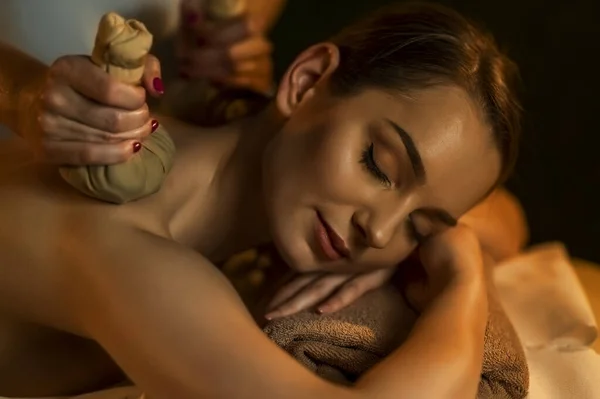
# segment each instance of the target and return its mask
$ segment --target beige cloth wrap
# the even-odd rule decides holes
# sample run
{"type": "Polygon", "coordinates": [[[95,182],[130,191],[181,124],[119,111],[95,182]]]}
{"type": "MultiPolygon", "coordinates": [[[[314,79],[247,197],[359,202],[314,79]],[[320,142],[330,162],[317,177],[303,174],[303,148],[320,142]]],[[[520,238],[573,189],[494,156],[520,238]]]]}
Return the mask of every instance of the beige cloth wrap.
{"type": "MultiPolygon", "coordinates": [[[[142,143],[142,149],[129,160],[118,165],[100,166],[60,167],[60,172],[64,180],[81,192],[91,197],[104,201],[119,204],[142,198],[158,191],[172,166],[175,152],[175,145],[165,130],[160,127],[142,143]]],[[[108,13],[101,18],[92,55],[92,61],[119,81],[135,85],[140,84],[144,71],[146,57],[152,44],[152,35],[140,21],[127,20],[114,13],[108,13]]]]}

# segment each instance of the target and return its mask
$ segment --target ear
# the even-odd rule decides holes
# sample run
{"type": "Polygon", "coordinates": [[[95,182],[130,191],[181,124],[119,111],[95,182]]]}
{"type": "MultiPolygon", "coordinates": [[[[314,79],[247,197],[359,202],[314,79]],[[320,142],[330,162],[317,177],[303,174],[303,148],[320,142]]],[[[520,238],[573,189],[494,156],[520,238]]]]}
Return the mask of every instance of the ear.
{"type": "Polygon", "coordinates": [[[290,66],[283,77],[278,89],[276,97],[277,108],[285,117],[289,117],[294,110],[304,101],[312,96],[316,87],[327,79],[337,68],[339,64],[340,58],[339,50],[337,46],[331,43],[320,43],[309,48],[301,53],[290,66]]]}

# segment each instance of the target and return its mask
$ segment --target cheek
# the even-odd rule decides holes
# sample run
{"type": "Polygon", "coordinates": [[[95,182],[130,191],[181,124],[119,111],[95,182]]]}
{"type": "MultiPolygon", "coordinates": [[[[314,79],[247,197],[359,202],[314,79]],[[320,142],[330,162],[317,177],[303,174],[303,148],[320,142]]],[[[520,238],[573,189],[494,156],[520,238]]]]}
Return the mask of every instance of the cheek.
{"type": "Polygon", "coordinates": [[[301,198],[309,202],[317,201],[321,202],[326,201],[344,203],[354,202],[368,187],[362,167],[359,162],[362,145],[362,138],[356,128],[334,128],[329,124],[323,124],[301,133],[294,133],[284,134],[277,140],[271,152],[272,156],[272,161],[268,168],[278,189],[286,192],[297,199],[301,198]]]}
{"type": "Polygon", "coordinates": [[[326,129],[316,134],[309,136],[310,143],[308,152],[305,159],[304,168],[305,185],[316,194],[331,201],[346,204],[359,202],[370,188],[360,160],[362,148],[364,144],[361,133],[356,129],[349,126],[326,129]]]}

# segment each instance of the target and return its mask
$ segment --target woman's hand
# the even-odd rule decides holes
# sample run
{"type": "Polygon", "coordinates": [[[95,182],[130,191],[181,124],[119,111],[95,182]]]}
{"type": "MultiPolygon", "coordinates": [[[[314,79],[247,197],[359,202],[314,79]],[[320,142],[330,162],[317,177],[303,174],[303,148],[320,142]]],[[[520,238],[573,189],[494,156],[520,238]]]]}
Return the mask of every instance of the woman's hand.
{"type": "Polygon", "coordinates": [[[318,313],[333,313],[347,306],[368,292],[381,286],[388,282],[396,268],[376,270],[368,273],[358,274],[341,274],[323,273],[300,275],[280,289],[268,305],[265,317],[270,320],[276,318],[292,315],[310,307],[317,306],[318,313]]]}
{"type": "Polygon", "coordinates": [[[272,45],[266,35],[266,24],[261,21],[259,16],[251,13],[230,20],[222,21],[211,21],[199,10],[195,8],[188,2],[183,1],[182,6],[182,20],[179,37],[176,48],[176,53],[180,64],[179,71],[181,76],[187,78],[204,78],[230,86],[251,89],[261,93],[268,93],[273,87],[272,45]]]}
{"type": "Polygon", "coordinates": [[[160,64],[156,58],[148,56],[142,88],[118,82],[84,56],[66,56],[58,59],[53,63],[42,78],[34,81],[38,95],[34,96],[29,111],[21,115],[20,128],[23,137],[30,143],[39,159],[43,161],[57,164],[76,165],[112,164],[124,162],[141,148],[140,142],[158,127],[158,122],[151,120],[146,100],[146,91],[155,96],[162,94],[163,88],[160,76],[160,64]]]}
{"type": "Polygon", "coordinates": [[[430,238],[419,248],[417,252],[401,265],[395,279],[404,290],[405,296],[410,306],[421,312],[447,287],[452,284],[467,284],[471,282],[480,283],[485,279],[483,256],[480,243],[475,232],[465,225],[460,225],[430,238]]]}

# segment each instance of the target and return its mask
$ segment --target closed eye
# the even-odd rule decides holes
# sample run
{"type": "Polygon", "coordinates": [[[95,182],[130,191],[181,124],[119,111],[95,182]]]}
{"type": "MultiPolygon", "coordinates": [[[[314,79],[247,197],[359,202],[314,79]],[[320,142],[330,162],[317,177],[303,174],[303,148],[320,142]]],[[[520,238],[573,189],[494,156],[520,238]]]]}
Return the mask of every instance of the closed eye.
{"type": "Polygon", "coordinates": [[[392,184],[390,180],[384,172],[380,169],[375,160],[374,153],[374,145],[372,142],[368,147],[363,150],[362,156],[360,162],[366,167],[367,171],[381,183],[385,185],[386,187],[390,187],[392,184]]]}

